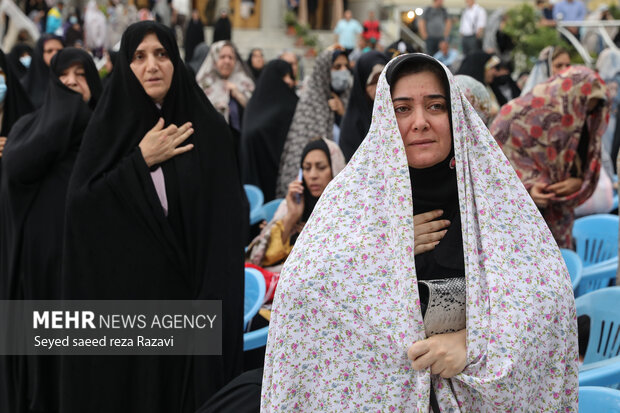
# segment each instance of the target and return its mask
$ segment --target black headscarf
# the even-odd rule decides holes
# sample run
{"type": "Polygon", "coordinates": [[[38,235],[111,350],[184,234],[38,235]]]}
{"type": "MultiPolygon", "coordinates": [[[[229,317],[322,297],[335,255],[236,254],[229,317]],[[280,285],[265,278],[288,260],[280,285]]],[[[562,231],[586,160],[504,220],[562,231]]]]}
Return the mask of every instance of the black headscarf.
{"type": "Polygon", "coordinates": [[[485,73],[485,66],[488,61],[493,57],[493,55],[482,51],[476,51],[467,55],[463,61],[459,69],[457,74],[463,75],[467,75],[486,85],[484,77],[485,73]]]}
{"type": "Polygon", "coordinates": [[[210,47],[207,43],[203,42],[197,45],[194,50],[192,58],[187,64],[188,68],[191,70],[191,74],[192,78],[196,78],[195,77],[203,63],[209,52],[210,47]]]}
{"type": "Polygon", "coordinates": [[[33,49],[30,45],[23,43],[17,43],[11,50],[11,51],[7,56],[7,61],[9,65],[18,79],[20,79],[25,76],[29,69],[23,65],[19,59],[26,53],[32,57],[33,53],[33,49]]]}
{"type": "Polygon", "coordinates": [[[254,51],[258,51],[263,52],[261,48],[253,48],[249,53],[246,63],[251,72],[252,76],[255,81],[256,82],[259,78],[261,74],[264,69],[264,67],[260,69],[255,68],[252,64],[252,56],[254,52],[254,51]]]}
{"type": "MultiPolygon", "coordinates": [[[[92,97],[89,103],[94,106],[101,93],[101,85],[95,65],[91,58],[85,51],[69,48],[59,52],[52,60],[48,90],[42,108],[21,118],[14,126],[9,135],[3,156],[3,169],[0,196],[0,299],[56,300],[61,298],[61,266],[66,192],[72,168],[85,130],[92,112],[82,95],[63,85],[59,78],[63,71],[75,63],[81,63],[85,69],[86,77],[92,97]]],[[[11,392],[18,401],[9,411],[20,411],[18,406],[28,405],[31,411],[58,412],[59,376],[58,357],[12,357],[6,364],[12,366],[13,384],[22,390],[11,392]]],[[[7,396],[0,393],[0,398],[7,396]]]]}
{"type": "Polygon", "coordinates": [[[227,14],[226,16],[220,16],[217,20],[214,25],[213,34],[213,39],[212,43],[215,43],[219,41],[225,40],[230,41],[231,39],[231,32],[232,26],[227,14]]]}
{"type": "Polygon", "coordinates": [[[14,124],[20,117],[30,112],[34,109],[27,94],[24,90],[19,80],[18,76],[13,69],[13,66],[8,63],[8,59],[0,49],[0,66],[5,74],[5,78],[7,89],[6,95],[3,106],[2,124],[0,131],[0,136],[6,137],[14,124]]]}
{"type": "MultiPolygon", "coordinates": [[[[464,276],[464,259],[458,191],[453,144],[450,153],[442,162],[424,169],[409,168],[411,182],[414,211],[416,215],[438,209],[443,210],[443,214],[439,219],[446,219],[451,221],[446,234],[437,246],[432,250],[415,256],[416,268],[419,279],[438,279],[464,276]]],[[[439,62],[427,55],[421,54],[413,54],[400,57],[399,61],[391,64],[386,74],[387,81],[393,88],[399,73],[416,64],[430,64],[436,66],[435,73],[439,76],[446,94],[448,109],[451,102],[449,82],[444,69],[439,62]]],[[[451,130],[453,130],[450,110],[449,112],[451,130]]]]}
{"type": "Polygon", "coordinates": [[[123,35],[117,65],[87,128],[69,186],[63,274],[63,288],[67,299],[147,299],[154,300],[181,299],[222,300],[224,323],[221,356],[66,357],[63,363],[61,411],[67,413],[91,411],[193,412],[220,388],[241,372],[244,281],[244,242],[249,214],[247,202],[238,174],[231,136],[226,123],[213,107],[183,66],[172,30],[158,23],[145,21],[130,25],[123,35]],[[169,124],[180,126],[191,120],[195,132],[183,144],[194,143],[194,149],[160,164],[164,176],[168,210],[166,216],[138,144],[161,116],[169,124]],[[130,67],[134,52],[148,33],[154,33],[167,51],[174,68],[171,86],[160,109],[146,93],[130,67]]]}
{"type": "Polygon", "coordinates": [[[185,41],[185,62],[189,63],[194,55],[194,51],[197,45],[205,41],[204,32],[204,27],[200,18],[197,21],[192,18],[189,22],[186,32],[185,41]]]}
{"type": "Polygon", "coordinates": [[[351,158],[365,137],[369,130],[372,118],[373,101],[366,92],[367,80],[376,64],[385,65],[389,61],[383,53],[376,51],[370,51],[361,55],[356,65],[353,74],[354,80],[350,99],[344,116],[341,125],[339,144],[347,161],[351,158]]]}
{"type": "MultiPolygon", "coordinates": [[[[310,152],[314,150],[320,150],[324,152],[327,158],[329,167],[332,171],[332,178],[333,176],[333,168],[329,148],[323,139],[318,139],[311,141],[304,147],[300,162],[300,168],[302,168],[304,160],[308,154],[310,152]]],[[[309,190],[304,179],[303,183],[304,191],[304,210],[301,218],[301,222],[307,222],[317,203],[320,197],[314,197],[309,190]]]]}
{"type": "Polygon", "coordinates": [[[44,47],[46,42],[50,40],[56,40],[63,44],[62,38],[49,34],[45,34],[40,37],[36,44],[31,63],[27,74],[22,80],[22,84],[32,103],[35,109],[41,107],[43,104],[49,82],[49,68],[45,63],[43,56],[44,47]]]}
{"type": "Polygon", "coordinates": [[[243,183],[255,185],[262,189],[266,203],[275,198],[275,190],[281,156],[285,140],[294,114],[298,99],[294,90],[283,81],[283,77],[287,74],[294,78],[291,65],[285,61],[277,59],[268,63],[265,67],[256,88],[245,109],[243,122],[244,126],[241,139],[241,164],[243,183]]]}

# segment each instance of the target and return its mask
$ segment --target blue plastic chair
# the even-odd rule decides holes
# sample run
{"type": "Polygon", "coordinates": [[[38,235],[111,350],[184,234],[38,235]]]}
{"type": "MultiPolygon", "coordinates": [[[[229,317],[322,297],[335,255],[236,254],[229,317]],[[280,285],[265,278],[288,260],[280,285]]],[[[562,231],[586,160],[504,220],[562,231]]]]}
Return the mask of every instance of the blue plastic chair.
{"type": "Polygon", "coordinates": [[[561,252],[566,265],[570,275],[572,283],[573,291],[576,291],[580,281],[582,277],[583,265],[580,258],[578,254],[573,251],[566,249],[561,249],[561,252]]]}
{"type": "MultiPolygon", "coordinates": [[[[244,329],[260,309],[263,303],[266,290],[265,280],[261,272],[253,268],[245,268],[245,289],[244,312],[244,329]]],[[[266,345],[268,333],[268,326],[254,331],[245,332],[243,337],[244,347],[244,351],[255,349],[266,345]]]]}
{"type": "Polygon", "coordinates": [[[263,304],[266,288],[264,277],[258,270],[251,268],[245,268],[245,283],[244,306],[244,328],[258,312],[263,304]]]}
{"type": "Polygon", "coordinates": [[[275,199],[267,203],[262,207],[263,219],[269,222],[271,221],[276,211],[280,205],[280,204],[285,200],[281,198],[279,199],[275,199]]]}
{"type": "Polygon", "coordinates": [[[243,339],[243,347],[244,351],[252,350],[266,345],[268,336],[269,325],[262,328],[254,331],[245,333],[243,339]]]}
{"type": "Polygon", "coordinates": [[[589,340],[583,364],[579,372],[579,386],[608,386],[620,383],[620,308],[618,304],[620,300],[620,287],[610,287],[591,292],[576,299],[577,316],[587,314],[590,318],[590,327],[589,340]]]}
{"type": "Polygon", "coordinates": [[[579,387],[579,411],[582,413],[620,413],[620,390],[611,389],[603,387],[586,387],[579,387]]]}
{"type": "Polygon", "coordinates": [[[249,202],[250,206],[250,224],[253,225],[260,221],[261,209],[263,205],[264,201],[264,196],[260,188],[253,185],[248,185],[244,185],[245,192],[249,202]]]}
{"type": "Polygon", "coordinates": [[[575,295],[580,296],[586,293],[608,286],[615,281],[618,264],[618,237],[619,219],[617,215],[601,214],[595,214],[577,219],[574,224],[572,234],[576,242],[576,251],[582,260],[583,266],[582,278],[575,295]]]}

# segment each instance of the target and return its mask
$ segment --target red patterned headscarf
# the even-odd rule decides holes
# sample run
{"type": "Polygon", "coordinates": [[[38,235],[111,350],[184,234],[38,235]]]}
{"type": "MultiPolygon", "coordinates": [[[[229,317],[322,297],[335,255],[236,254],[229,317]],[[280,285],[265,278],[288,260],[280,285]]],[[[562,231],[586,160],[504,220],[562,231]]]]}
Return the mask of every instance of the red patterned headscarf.
{"type": "Polygon", "coordinates": [[[582,66],[574,66],[536,87],[529,93],[511,101],[503,107],[490,129],[527,189],[540,182],[550,184],[562,181],[572,176],[584,179],[581,188],[571,195],[553,198],[551,203],[542,213],[560,246],[570,248],[574,208],[588,199],[596,188],[601,162],[601,138],[607,126],[609,117],[609,100],[605,83],[596,72],[582,66]],[[587,127],[588,145],[585,159],[579,158],[577,151],[584,127],[587,127]],[[589,114],[587,108],[592,99],[600,99],[603,103],[589,114]]]}

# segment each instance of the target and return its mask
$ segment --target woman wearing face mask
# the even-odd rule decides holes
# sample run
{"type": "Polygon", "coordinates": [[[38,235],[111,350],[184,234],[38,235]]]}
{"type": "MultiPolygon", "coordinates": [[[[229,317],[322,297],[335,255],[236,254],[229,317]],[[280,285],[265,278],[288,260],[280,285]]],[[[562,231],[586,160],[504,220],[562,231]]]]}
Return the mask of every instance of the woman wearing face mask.
{"type": "Polygon", "coordinates": [[[361,55],[354,69],[354,79],[351,94],[345,115],[342,121],[341,127],[339,144],[347,161],[351,158],[365,137],[371,124],[372,109],[374,101],[377,81],[380,74],[388,59],[384,54],[377,51],[371,51],[361,55]]]}
{"type": "Polygon", "coordinates": [[[243,252],[249,212],[238,172],[229,128],[188,73],[182,61],[172,30],[158,23],[145,21],[129,26],[123,35],[116,65],[85,133],[68,189],[63,270],[63,296],[68,299],[153,300],[221,300],[223,316],[222,356],[80,356],[63,358],[61,400],[60,411],[64,413],[103,412],[192,413],[213,394],[242,371],[243,281],[243,252]]]}
{"type": "Polygon", "coordinates": [[[324,137],[330,140],[334,140],[334,126],[342,115],[349,99],[351,83],[351,75],[347,65],[348,61],[343,51],[338,47],[330,47],[317,57],[313,70],[302,91],[284,146],[280,162],[276,191],[276,197],[284,198],[288,192],[288,184],[298,176],[300,153],[309,141],[318,137],[324,137]]]}
{"type": "Polygon", "coordinates": [[[31,46],[27,44],[23,43],[18,43],[12,48],[10,53],[6,56],[8,63],[11,67],[13,71],[20,80],[25,76],[30,66],[32,60],[33,50],[31,46]]]}
{"type": "Polygon", "coordinates": [[[49,82],[49,68],[51,60],[56,53],[64,47],[61,37],[49,34],[45,34],[40,37],[36,44],[28,72],[21,80],[24,89],[29,96],[32,103],[35,109],[39,108],[43,104],[49,82]]]}
{"type": "Polygon", "coordinates": [[[294,114],[298,99],[294,89],[293,71],[290,64],[282,60],[277,59],[270,62],[265,67],[254,92],[248,103],[244,116],[244,127],[241,139],[241,166],[243,183],[255,185],[262,190],[265,203],[275,198],[275,189],[280,159],[285,140],[294,114]]]}
{"type": "MultiPolygon", "coordinates": [[[[52,59],[48,91],[42,108],[21,118],[14,126],[9,135],[3,157],[0,194],[0,277],[3,281],[0,286],[2,299],[23,300],[57,300],[61,298],[61,265],[66,194],[70,176],[86,127],[102,90],[101,82],[92,58],[85,51],[69,48],[61,51],[52,59]]],[[[58,358],[52,357],[34,357],[12,358],[9,363],[14,369],[14,389],[9,391],[8,396],[18,395],[16,402],[9,411],[20,411],[17,406],[30,406],[26,411],[58,412],[59,370],[58,358]]],[[[0,399],[7,397],[6,392],[0,399]]]]}
{"type": "Polygon", "coordinates": [[[481,51],[476,51],[466,56],[461,65],[457,74],[470,76],[484,85],[487,89],[492,100],[492,104],[491,111],[498,113],[500,106],[497,98],[491,87],[491,85],[498,73],[497,68],[501,61],[497,56],[481,51]]]}
{"type": "Polygon", "coordinates": [[[14,71],[13,66],[8,63],[8,59],[1,50],[0,53],[0,120],[1,124],[0,131],[0,159],[2,158],[3,150],[8,134],[12,127],[19,118],[24,115],[31,112],[33,108],[29,98],[25,92],[14,71]]]}
{"type": "Polygon", "coordinates": [[[243,62],[238,58],[238,54],[233,44],[228,41],[221,41],[211,45],[207,56],[196,76],[196,81],[214,106],[224,117],[232,129],[238,132],[242,131],[243,112],[254,90],[255,85],[243,62]]]}

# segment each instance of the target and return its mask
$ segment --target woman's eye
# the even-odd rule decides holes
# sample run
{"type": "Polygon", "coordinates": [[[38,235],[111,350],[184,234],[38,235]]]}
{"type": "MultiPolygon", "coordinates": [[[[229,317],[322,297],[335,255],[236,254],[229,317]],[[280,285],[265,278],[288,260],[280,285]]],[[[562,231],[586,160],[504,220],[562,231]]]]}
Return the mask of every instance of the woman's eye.
{"type": "Polygon", "coordinates": [[[431,104],[429,107],[430,110],[435,111],[442,111],[445,109],[445,105],[441,103],[434,103],[436,104],[431,104]]]}
{"type": "Polygon", "coordinates": [[[395,107],[394,109],[396,113],[405,113],[407,112],[409,108],[405,106],[398,106],[400,107],[395,107]]]}

